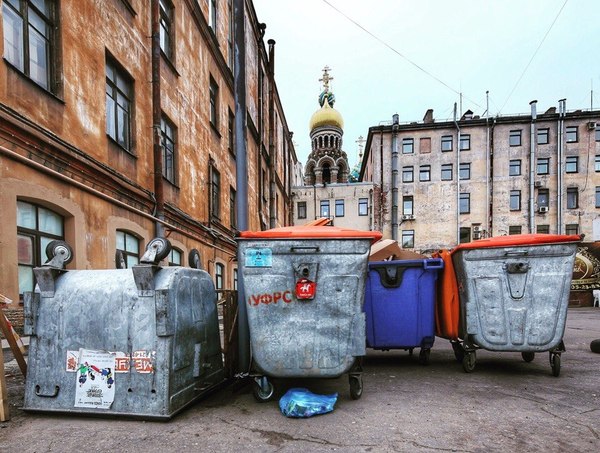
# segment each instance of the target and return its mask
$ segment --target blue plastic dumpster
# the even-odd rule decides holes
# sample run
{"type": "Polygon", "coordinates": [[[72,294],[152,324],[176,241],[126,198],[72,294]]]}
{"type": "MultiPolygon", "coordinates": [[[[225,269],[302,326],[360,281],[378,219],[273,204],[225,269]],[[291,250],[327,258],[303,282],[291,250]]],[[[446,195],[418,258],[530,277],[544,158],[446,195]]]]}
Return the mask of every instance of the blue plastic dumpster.
{"type": "Polygon", "coordinates": [[[429,259],[382,261],[369,263],[369,269],[366,287],[365,303],[367,347],[380,350],[401,349],[412,351],[416,346],[420,348],[419,362],[426,365],[429,361],[430,350],[434,343],[435,335],[434,309],[438,274],[443,267],[443,260],[436,258],[429,259]]]}

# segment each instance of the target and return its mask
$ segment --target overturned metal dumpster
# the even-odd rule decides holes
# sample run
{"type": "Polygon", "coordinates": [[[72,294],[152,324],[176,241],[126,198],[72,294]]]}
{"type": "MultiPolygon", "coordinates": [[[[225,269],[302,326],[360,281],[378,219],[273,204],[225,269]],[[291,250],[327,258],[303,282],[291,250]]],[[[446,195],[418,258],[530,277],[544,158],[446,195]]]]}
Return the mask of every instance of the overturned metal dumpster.
{"type": "Polygon", "coordinates": [[[70,249],[63,243],[49,245],[52,261],[35,271],[38,287],[25,300],[25,333],[30,336],[28,374],[26,381],[24,409],[32,411],[83,413],[99,415],[167,419],[223,382],[224,378],[214,287],[210,276],[203,270],[180,267],[161,267],[156,264],[169,253],[170,245],[165,239],[157,238],[150,242],[141,264],[129,269],[103,270],[64,270],[63,265],[69,258],[70,249]]]}

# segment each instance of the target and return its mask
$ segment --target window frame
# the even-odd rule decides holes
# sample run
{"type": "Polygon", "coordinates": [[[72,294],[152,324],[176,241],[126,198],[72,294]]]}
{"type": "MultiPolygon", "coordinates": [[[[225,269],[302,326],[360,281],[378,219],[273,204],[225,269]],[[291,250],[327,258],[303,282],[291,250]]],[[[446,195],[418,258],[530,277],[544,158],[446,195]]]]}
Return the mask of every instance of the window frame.
{"type": "Polygon", "coordinates": [[[320,200],[320,210],[319,208],[320,217],[328,218],[332,218],[330,216],[331,212],[330,207],[330,201],[328,200],[320,200]]]}
{"type": "Polygon", "coordinates": [[[565,161],[565,173],[568,174],[573,174],[578,173],[579,163],[579,156],[566,156],[565,161]]]}
{"type": "Polygon", "coordinates": [[[440,146],[441,152],[449,152],[453,151],[453,136],[451,135],[445,135],[441,137],[440,146]],[[449,147],[446,146],[449,144],[449,147]]]}
{"type": "Polygon", "coordinates": [[[211,30],[214,34],[216,37],[217,15],[217,0],[208,0],[209,8],[208,25],[211,30]]]}
{"type": "Polygon", "coordinates": [[[469,162],[462,162],[460,163],[459,172],[459,180],[470,180],[471,178],[471,163],[469,162]]]}
{"type": "Polygon", "coordinates": [[[176,247],[172,247],[170,252],[169,255],[168,262],[168,266],[182,266],[182,263],[183,251],[176,247]],[[178,257],[178,262],[174,259],[177,255],[178,257]]]}
{"type": "Polygon", "coordinates": [[[419,170],[419,182],[426,182],[431,181],[431,165],[427,164],[425,165],[420,165],[419,170]]]}
{"type": "Polygon", "coordinates": [[[509,135],[509,146],[512,147],[522,146],[522,130],[520,129],[518,130],[510,130],[509,135]]]}
{"type": "Polygon", "coordinates": [[[451,163],[447,164],[442,164],[441,167],[441,181],[452,181],[453,179],[453,165],[454,164],[451,163]],[[449,173],[449,178],[448,176],[449,173]]]}
{"type": "Polygon", "coordinates": [[[518,235],[522,233],[522,226],[520,225],[511,225],[509,226],[508,235],[518,235]]]}
{"type": "Polygon", "coordinates": [[[209,122],[212,127],[217,131],[219,126],[218,116],[219,106],[219,87],[215,79],[210,75],[209,86],[209,122]]]}
{"type": "Polygon", "coordinates": [[[106,134],[112,142],[130,154],[134,154],[133,147],[133,124],[134,100],[135,92],[133,79],[124,69],[115,58],[107,53],[105,62],[106,66],[105,70],[106,120],[106,134]],[[126,124],[121,125],[120,123],[119,106],[125,114],[126,124]],[[118,137],[121,129],[127,136],[123,141],[118,137]],[[109,125],[110,116],[108,110],[112,110],[113,123],[109,125]],[[128,104],[122,105],[117,101],[122,97],[128,104]],[[114,126],[114,132],[115,136],[112,136],[108,126],[114,126]],[[114,105],[113,109],[109,108],[108,96],[114,105]],[[128,91],[123,91],[125,87],[128,91]],[[110,71],[113,76],[111,79],[110,71]],[[122,82],[121,87],[119,82],[122,82]]]}
{"type": "Polygon", "coordinates": [[[410,183],[414,182],[414,166],[403,166],[402,173],[402,183],[410,183]]]}
{"type": "Polygon", "coordinates": [[[550,129],[546,127],[547,128],[538,128],[536,132],[536,136],[537,144],[540,145],[544,145],[549,144],[550,138],[550,129]],[[544,137],[544,141],[540,141],[540,137],[544,137]]]}
{"type": "Polygon", "coordinates": [[[578,136],[579,128],[576,124],[575,126],[566,126],[565,129],[565,142],[568,143],[578,143],[578,136]]]}
{"type": "Polygon", "coordinates": [[[459,213],[462,214],[469,214],[470,212],[470,193],[466,192],[461,192],[459,196],[459,213]]]}
{"type": "Polygon", "coordinates": [[[230,206],[229,206],[230,226],[233,230],[237,228],[237,194],[235,189],[231,185],[230,187],[229,202],[230,206]]]}
{"type": "Polygon", "coordinates": [[[232,110],[228,106],[228,150],[233,157],[236,158],[235,143],[235,115],[232,110]]]}
{"type": "Polygon", "coordinates": [[[211,218],[219,220],[221,211],[220,195],[221,183],[220,173],[216,167],[212,163],[210,166],[210,176],[211,190],[209,191],[210,195],[210,212],[211,218]]]}
{"type": "Polygon", "coordinates": [[[577,187],[567,187],[566,194],[566,209],[578,209],[579,207],[579,191],[577,187]]]}
{"type": "Polygon", "coordinates": [[[368,216],[369,214],[369,207],[368,198],[359,198],[358,203],[358,215],[361,216],[368,216]]]}
{"type": "Polygon", "coordinates": [[[413,229],[410,229],[406,230],[402,230],[401,239],[401,245],[403,249],[406,248],[414,248],[415,240],[415,230],[413,229]]]}
{"type": "Polygon", "coordinates": [[[225,267],[222,263],[216,262],[215,263],[215,290],[224,290],[225,272],[225,267]]]}
{"type": "Polygon", "coordinates": [[[600,208],[600,186],[596,186],[595,189],[595,208],[600,208]]]}
{"type": "Polygon", "coordinates": [[[522,163],[521,159],[511,159],[509,162],[509,176],[520,176],[521,174],[521,163],[522,163]]]}
{"type": "Polygon", "coordinates": [[[470,150],[471,148],[471,135],[469,134],[460,134],[460,151],[470,150]]]}
{"type": "Polygon", "coordinates": [[[177,161],[176,138],[177,129],[171,120],[163,114],[161,117],[160,132],[161,130],[161,142],[160,140],[162,159],[162,177],[174,185],[177,185],[177,161]],[[169,156],[171,159],[171,163],[170,168],[167,164],[169,156]]]}
{"type": "Polygon", "coordinates": [[[124,244],[125,248],[118,248],[118,245],[115,246],[115,251],[120,251],[123,257],[125,268],[130,269],[129,257],[135,258],[135,263],[131,263],[134,265],[139,264],[139,260],[141,256],[140,251],[142,246],[142,242],[140,238],[135,234],[129,230],[121,229],[117,229],[115,233],[115,244],[118,244],[118,238],[119,233],[123,234],[124,244]],[[128,238],[135,240],[137,248],[137,252],[128,249],[128,238]]]}
{"type": "Polygon", "coordinates": [[[568,235],[578,235],[579,233],[579,224],[565,224],[565,234],[568,235]]]}
{"type": "Polygon", "coordinates": [[[170,62],[174,62],[174,52],[175,46],[173,45],[175,41],[173,34],[174,34],[176,28],[174,25],[174,6],[171,0],[159,0],[159,20],[160,48],[162,53],[170,62]],[[163,48],[163,41],[167,45],[163,48]]]}
{"type": "Polygon", "coordinates": [[[414,196],[410,195],[406,195],[408,196],[403,196],[402,201],[402,215],[414,215],[414,196]]]}
{"type": "Polygon", "coordinates": [[[305,201],[298,201],[297,204],[297,218],[300,219],[306,219],[307,217],[307,202],[305,201]]]}
{"type": "Polygon", "coordinates": [[[335,217],[344,217],[345,210],[344,201],[343,199],[336,199],[335,202],[335,217]]]}
{"type": "Polygon", "coordinates": [[[414,154],[414,138],[403,138],[402,141],[402,154],[414,154]]]}
{"type": "Polygon", "coordinates": [[[510,190],[509,195],[509,211],[521,211],[521,191],[519,190],[510,190]]]}
{"type": "Polygon", "coordinates": [[[550,158],[548,157],[544,157],[542,158],[537,158],[536,165],[536,174],[539,175],[549,175],[550,173],[550,158]]]}

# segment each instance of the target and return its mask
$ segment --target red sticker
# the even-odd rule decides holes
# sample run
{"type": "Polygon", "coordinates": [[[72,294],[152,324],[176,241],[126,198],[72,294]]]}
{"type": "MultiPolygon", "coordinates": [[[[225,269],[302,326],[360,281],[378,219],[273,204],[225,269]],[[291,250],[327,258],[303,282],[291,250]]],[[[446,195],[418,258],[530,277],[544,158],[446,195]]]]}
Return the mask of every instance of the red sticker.
{"type": "Polygon", "coordinates": [[[314,298],[316,290],[316,282],[311,281],[305,278],[302,278],[297,281],[296,286],[296,295],[297,299],[302,300],[309,300],[314,298]]]}

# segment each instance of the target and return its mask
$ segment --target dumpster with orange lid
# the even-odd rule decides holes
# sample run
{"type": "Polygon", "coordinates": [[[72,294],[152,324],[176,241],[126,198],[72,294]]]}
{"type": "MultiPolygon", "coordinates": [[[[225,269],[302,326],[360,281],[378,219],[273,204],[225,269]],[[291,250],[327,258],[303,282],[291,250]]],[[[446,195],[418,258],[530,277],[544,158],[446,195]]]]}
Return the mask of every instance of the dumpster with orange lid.
{"type": "Polygon", "coordinates": [[[348,371],[351,397],[357,400],[362,393],[360,358],[365,355],[365,317],[363,310],[368,257],[371,243],[381,239],[381,233],[376,231],[364,231],[317,225],[286,227],[257,232],[245,231],[238,236],[238,259],[244,291],[252,356],[251,375],[255,378],[254,394],[258,401],[267,401],[274,397],[274,388],[270,378],[316,377],[338,377],[348,371]]]}

